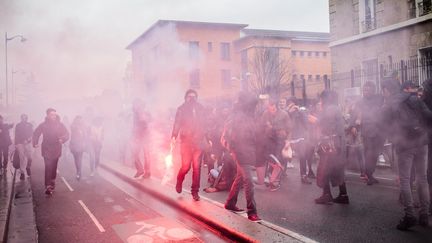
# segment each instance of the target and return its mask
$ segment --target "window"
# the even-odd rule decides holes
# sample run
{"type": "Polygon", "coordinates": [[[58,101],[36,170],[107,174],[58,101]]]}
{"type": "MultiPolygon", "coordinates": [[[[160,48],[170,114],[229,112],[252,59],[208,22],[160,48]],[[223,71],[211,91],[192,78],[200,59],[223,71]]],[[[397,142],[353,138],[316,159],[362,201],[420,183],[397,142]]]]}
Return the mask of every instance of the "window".
{"type": "Polygon", "coordinates": [[[221,43],[221,59],[224,60],[230,60],[230,43],[221,43]]]}
{"type": "Polygon", "coordinates": [[[315,53],[316,58],[317,57],[319,57],[319,52],[317,50],[315,53]]]}
{"type": "Polygon", "coordinates": [[[300,56],[303,57],[304,55],[304,51],[300,51],[300,56]]]}
{"type": "Polygon", "coordinates": [[[321,76],[320,75],[316,75],[315,79],[317,80],[315,81],[320,81],[321,80],[321,76]]]}
{"type": "Polygon", "coordinates": [[[247,72],[248,70],[248,57],[247,50],[242,50],[240,56],[241,54],[241,67],[242,71],[247,72]]]}
{"type": "Polygon", "coordinates": [[[200,88],[200,70],[198,69],[194,69],[189,73],[189,77],[190,87],[193,88],[200,88]]]}
{"type": "Polygon", "coordinates": [[[208,42],[208,52],[212,52],[212,42],[208,42]]]}
{"type": "Polygon", "coordinates": [[[359,15],[361,27],[361,32],[367,32],[376,29],[376,0],[360,0],[359,3],[359,15]]]}
{"type": "Polygon", "coordinates": [[[221,78],[222,84],[222,88],[225,89],[231,88],[232,84],[231,78],[231,74],[230,70],[224,69],[222,69],[221,72],[221,78]]]}
{"type": "Polygon", "coordinates": [[[292,50],[294,51],[291,51],[292,56],[295,57],[296,55],[296,51],[292,50]]]}
{"type": "Polygon", "coordinates": [[[322,52],[323,56],[323,57],[327,57],[327,52],[322,52]]]}
{"type": "Polygon", "coordinates": [[[308,81],[312,81],[312,75],[308,75],[308,81]]]}
{"type": "Polygon", "coordinates": [[[189,57],[192,59],[197,59],[199,56],[199,42],[195,41],[190,41],[189,44],[189,57]]]}

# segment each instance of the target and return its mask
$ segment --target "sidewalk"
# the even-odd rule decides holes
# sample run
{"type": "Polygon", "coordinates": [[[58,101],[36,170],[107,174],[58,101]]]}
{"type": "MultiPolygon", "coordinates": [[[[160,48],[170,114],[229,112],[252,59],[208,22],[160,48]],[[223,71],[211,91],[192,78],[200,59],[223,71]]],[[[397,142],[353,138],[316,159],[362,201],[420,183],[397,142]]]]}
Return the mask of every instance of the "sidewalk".
{"type": "Polygon", "coordinates": [[[175,193],[174,185],[162,185],[160,180],[155,178],[136,180],[131,177],[136,172],[131,168],[127,167],[118,163],[111,162],[100,165],[102,168],[116,175],[125,181],[153,196],[178,209],[181,210],[220,232],[231,240],[245,242],[315,242],[315,241],[264,221],[260,223],[255,223],[250,221],[244,216],[235,214],[224,209],[222,204],[218,203],[207,198],[202,193],[200,202],[194,202],[189,192],[184,191],[180,194],[175,193]]]}
{"type": "Polygon", "coordinates": [[[20,174],[13,169],[13,174],[9,169],[7,172],[7,176],[3,175],[1,179],[0,206],[0,242],[8,242],[13,243],[24,242],[26,243],[37,242],[37,233],[31,186],[29,177],[28,179],[22,181],[17,178],[18,174],[20,174]]]}

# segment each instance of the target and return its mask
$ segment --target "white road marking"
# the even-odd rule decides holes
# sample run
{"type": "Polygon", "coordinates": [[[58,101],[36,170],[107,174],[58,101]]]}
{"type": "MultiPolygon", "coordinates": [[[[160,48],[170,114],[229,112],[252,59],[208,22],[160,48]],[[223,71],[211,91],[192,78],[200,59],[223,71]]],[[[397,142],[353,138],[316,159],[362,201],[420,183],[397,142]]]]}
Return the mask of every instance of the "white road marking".
{"type": "Polygon", "coordinates": [[[78,200],[79,203],[83,208],[92,220],[99,230],[101,232],[105,232],[105,229],[103,227],[96,218],[91,212],[88,208],[83,202],[82,200],[78,200]]]}
{"type": "Polygon", "coordinates": [[[63,181],[71,192],[75,191],[74,190],[69,184],[64,177],[61,177],[63,181]]]}

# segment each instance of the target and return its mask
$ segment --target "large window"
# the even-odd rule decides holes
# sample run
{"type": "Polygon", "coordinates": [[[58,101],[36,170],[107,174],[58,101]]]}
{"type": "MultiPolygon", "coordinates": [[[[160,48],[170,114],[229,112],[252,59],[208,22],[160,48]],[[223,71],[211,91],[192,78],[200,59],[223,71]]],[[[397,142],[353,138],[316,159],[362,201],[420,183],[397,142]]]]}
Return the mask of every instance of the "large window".
{"type": "Polygon", "coordinates": [[[361,32],[367,32],[376,29],[377,25],[376,24],[376,0],[360,0],[359,3],[359,15],[361,27],[361,32]]]}
{"type": "Polygon", "coordinates": [[[191,59],[197,59],[199,56],[199,42],[197,41],[190,41],[189,44],[189,55],[191,59]]]}
{"type": "Polygon", "coordinates": [[[224,60],[230,60],[230,43],[221,43],[221,59],[224,60]]]}
{"type": "Polygon", "coordinates": [[[231,71],[226,69],[222,69],[221,72],[221,81],[222,81],[221,85],[223,89],[226,89],[231,88],[232,84],[231,75],[231,71]]]}
{"type": "Polygon", "coordinates": [[[193,88],[200,88],[200,70],[198,69],[194,69],[189,73],[189,77],[190,87],[193,88]]]}

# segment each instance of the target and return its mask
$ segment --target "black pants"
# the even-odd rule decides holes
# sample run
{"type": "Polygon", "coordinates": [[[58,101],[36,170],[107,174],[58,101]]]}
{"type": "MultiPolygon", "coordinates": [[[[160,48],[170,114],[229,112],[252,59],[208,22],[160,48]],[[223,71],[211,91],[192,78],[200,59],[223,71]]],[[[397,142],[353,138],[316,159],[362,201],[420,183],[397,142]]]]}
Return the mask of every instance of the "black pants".
{"type": "Polygon", "coordinates": [[[44,158],[45,168],[45,185],[46,187],[50,186],[55,187],[55,181],[57,173],[57,167],[59,159],[60,158],[44,158]]]}
{"type": "Polygon", "coordinates": [[[237,173],[233,183],[230,190],[225,206],[229,208],[232,208],[236,206],[239,192],[242,185],[244,188],[247,206],[247,213],[249,216],[257,214],[256,205],[254,198],[254,191],[251,171],[252,167],[251,165],[245,165],[237,163],[237,173]]]}
{"type": "Polygon", "coordinates": [[[7,168],[8,159],[9,151],[9,146],[0,146],[0,168],[3,167],[3,168],[7,168]]]}
{"type": "Polygon", "coordinates": [[[383,151],[384,141],[380,136],[377,136],[373,137],[363,137],[363,141],[365,157],[365,172],[368,177],[369,178],[373,177],[373,174],[375,171],[377,163],[377,159],[380,153],[383,151]]]}
{"type": "MultiPolygon", "coordinates": [[[[428,153],[427,170],[427,175],[428,183],[431,188],[432,184],[432,133],[429,133],[428,137],[429,141],[428,148],[428,153]]],[[[432,190],[431,193],[432,195],[432,190]]]]}
{"type": "Polygon", "coordinates": [[[298,148],[300,167],[300,172],[301,176],[303,176],[307,174],[307,169],[308,167],[308,172],[311,173],[313,172],[312,167],[312,165],[314,157],[314,146],[311,145],[304,142],[299,142],[298,146],[295,146],[298,148]]]}

